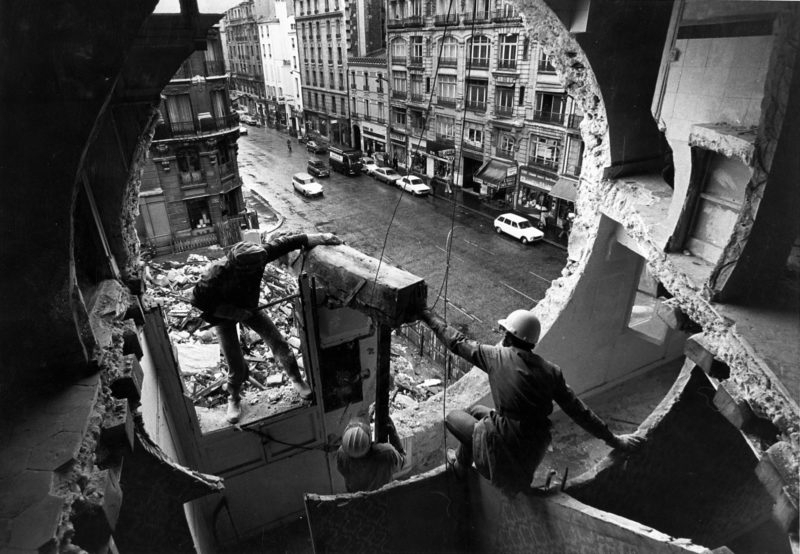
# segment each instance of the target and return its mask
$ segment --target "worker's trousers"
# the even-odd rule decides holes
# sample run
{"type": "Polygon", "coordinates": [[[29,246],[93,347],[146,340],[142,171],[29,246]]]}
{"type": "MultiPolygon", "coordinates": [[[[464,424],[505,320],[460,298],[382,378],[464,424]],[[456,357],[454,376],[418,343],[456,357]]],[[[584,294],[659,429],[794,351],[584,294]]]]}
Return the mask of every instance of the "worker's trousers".
{"type": "Polygon", "coordinates": [[[445,418],[445,424],[448,430],[459,440],[460,444],[456,451],[456,456],[458,461],[463,467],[467,468],[472,465],[473,457],[473,432],[477,423],[482,419],[491,413],[491,409],[482,405],[473,405],[464,410],[454,410],[448,413],[445,418]]]}
{"type": "MultiPolygon", "coordinates": [[[[279,330],[268,316],[265,310],[258,310],[250,317],[240,323],[256,332],[267,344],[287,375],[294,381],[301,380],[299,369],[296,359],[290,347],[279,330]]],[[[249,375],[248,365],[244,358],[235,322],[229,321],[215,326],[222,350],[228,365],[228,390],[238,391],[249,375]]]]}

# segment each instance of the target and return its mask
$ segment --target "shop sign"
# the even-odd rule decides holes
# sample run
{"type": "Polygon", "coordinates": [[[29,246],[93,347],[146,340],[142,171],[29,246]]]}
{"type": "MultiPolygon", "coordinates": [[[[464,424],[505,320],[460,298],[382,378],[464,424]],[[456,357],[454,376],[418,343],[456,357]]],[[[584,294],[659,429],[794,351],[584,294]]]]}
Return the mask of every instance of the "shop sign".
{"type": "Polygon", "coordinates": [[[519,179],[521,184],[527,186],[536,188],[548,192],[552,189],[553,183],[548,182],[533,174],[524,168],[520,170],[520,175],[519,179]]]}
{"type": "Polygon", "coordinates": [[[406,137],[405,135],[394,133],[393,132],[389,134],[391,139],[396,141],[405,143],[406,137]]]}
{"type": "Polygon", "coordinates": [[[506,177],[508,178],[517,175],[517,169],[516,164],[512,166],[508,167],[506,171],[506,177]]]}

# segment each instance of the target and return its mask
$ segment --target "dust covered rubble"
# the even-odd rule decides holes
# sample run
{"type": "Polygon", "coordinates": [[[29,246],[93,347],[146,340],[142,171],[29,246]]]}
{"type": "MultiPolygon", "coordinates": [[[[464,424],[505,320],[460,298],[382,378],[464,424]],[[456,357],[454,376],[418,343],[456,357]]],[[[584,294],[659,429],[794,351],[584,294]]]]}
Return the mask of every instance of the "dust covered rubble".
{"type": "MultiPolygon", "coordinates": [[[[190,254],[185,263],[175,261],[149,262],[145,271],[150,301],[161,306],[165,315],[171,339],[176,348],[186,392],[197,407],[224,409],[226,400],[225,381],[227,366],[221,352],[215,330],[200,317],[200,312],[190,304],[192,290],[211,260],[203,255],[190,254]]],[[[415,346],[393,332],[390,363],[392,379],[390,395],[392,407],[399,410],[417,407],[418,403],[441,391],[442,383],[439,371],[414,353],[415,346]]],[[[300,403],[300,399],[268,347],[255,332],[240,326],[240,340],[246,360],[250,368],[250,380],[243,385],[244,402],[255,404],[264,400],[270,403],[300,403]]],[[[268,264],[265,269],[259,305],[294,294],[297,290],[296,279],[289,273],[276,265],[268,264]]],[[[291,302],[286,302],[265,309],[292,348],[303,371],[303,362],[291,302]]]]}

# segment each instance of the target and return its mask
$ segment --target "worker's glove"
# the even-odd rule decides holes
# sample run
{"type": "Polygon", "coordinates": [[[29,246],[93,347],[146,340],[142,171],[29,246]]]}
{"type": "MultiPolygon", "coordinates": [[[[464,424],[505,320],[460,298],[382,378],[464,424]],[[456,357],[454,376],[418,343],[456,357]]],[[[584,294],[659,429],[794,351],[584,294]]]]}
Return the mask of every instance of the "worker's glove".
{"type": "Polygon", "coordinates": [[[213,315],[218,318],[238,322],[243,321],[251,317],[252,313],[248,310],[229,304],[222,304],[216,308],[213,315]]]}
{"type": "Polygon", "coordinates": [[[445,325],[444,320],[429,308],[425,307],[422,311],[420,315],[420,319],[428,326],[432,328],[437,325],[445,325]]]}
{"type": "Polygon", "coordinates": [[[342,240],[338,237],[332,233],[318,233],[314,234],[307,234],[308,248],[312,248],[316,246],[325,245],[337,245],[342,244],[342,240]]]}
{"type": "Polygon", "coordinates": [[[633,434],[626,434],[624,435],[614,435],[614,439],[610,444],[613,448],[628,452],[635,450],[644,444],[645,440],[643,437],[633,434]]]}

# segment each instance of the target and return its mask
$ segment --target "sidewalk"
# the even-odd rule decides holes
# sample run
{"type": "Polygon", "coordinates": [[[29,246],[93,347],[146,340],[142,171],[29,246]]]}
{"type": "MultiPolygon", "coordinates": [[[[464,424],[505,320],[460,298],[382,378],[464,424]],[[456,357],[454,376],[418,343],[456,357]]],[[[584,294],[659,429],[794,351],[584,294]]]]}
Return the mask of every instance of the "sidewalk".
{"type": "MultiPolygon", "coordinates": [[[[487,218],[493,220],[498,216],[513,210],[508,208],[500,209],[492,206],[480,200],[479,195],[467,189],[455,186],[451,187],[451,194],[446,193],[444,184],[438,181],[431,179],[429,185],[432,189],[434,197],[445,200],[452,203],[455,202],[462,207],[476,214],[487,218]]],[[[554,227],[550,224],[545,231],[544,241],[552,245],[563,249],[567,249],[567,236],[559,238],[560,229],[554,227]]]]}

